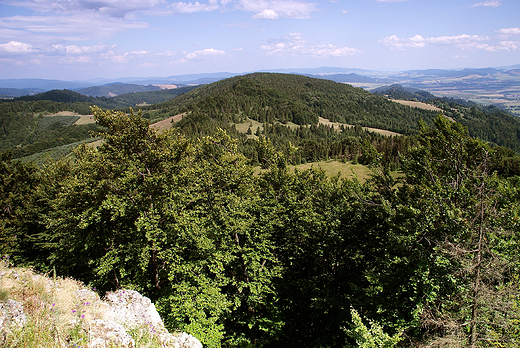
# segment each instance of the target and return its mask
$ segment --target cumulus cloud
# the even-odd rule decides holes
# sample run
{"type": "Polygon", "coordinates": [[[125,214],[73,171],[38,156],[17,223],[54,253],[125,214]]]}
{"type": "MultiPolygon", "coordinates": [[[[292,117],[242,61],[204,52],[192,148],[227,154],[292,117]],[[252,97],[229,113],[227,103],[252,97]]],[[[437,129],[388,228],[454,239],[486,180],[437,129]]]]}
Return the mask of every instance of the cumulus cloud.
{"type": "Polygon", "coordinates": [[[187,60],[192,60],[197,59],[202,57],[215,56],[219,56],[226,55],[225,51],[213,49],[214,48],[209,48],[207,49],[194,51],[189,53],[185,52],[184,55],[185,53],[184,59],[187,60]]]}
{"type": "Polygon", "coordinates": [[[219,7],[217,0],[209,0],[208,4],[200,3],[197,0],[195,3],[177,2],[172,3],[169,7],[173,13],[187,13],[204,12],[208,12],[213,11],[218,9],[219,7]]]}
{"type": "Polygon", "coordinates": [[[308,43],[303,37],[301,33],[290,33],[290,34],[279,39],[273,40],[267,45],[260,46],[262,50],[267,51],[267,55],[304,55],[316,57],[340,57],[353,55],[363,53],[362,51],[353,48],[345,47],[340,47],[330,44],[323,44],[313,45],[308,43]]]}
{"type": "Polygon", "coordinates": [[[499,0],[489,0],[491,1],[479,2],[471,5],[471,7],[498,7],[502,5],[501,1],[499,0]]]}
{"type": "Polygon", "coordinates": [[[8,4],[14,6],[21,6],[30,8],[36,11],[45,12],[53,11],[58,12],[73,12],[90,11],[104,14],[115,17],[123,17],[131,12],[150,9],[160,4],[164,3],[164,0],[29,0],[25,1],[9,1],[8,4]]]}
{"type": "Polygon", "coordinates": [[[507,36],[512,35],[520,35],[520,28],[503,28],[497,31],[499,34],[507,36]]]}
{"type": "Polygon", "coordinates": [[[294,0],[282,0],[278,1],[272,0],[238,0],[235,6],[236,9],[248,12],[254,12],[253,19],[276,19],[279,17],[305,19],[309,18],[312,12],[316,11],[316,5],[313,3],[294,0]]]}
{"type": "Polygon", "coordinates": [[[516,51],[520,46],[520,41],[501,41],[499,46],[496,47],[498,51],[499,50],[512,51],[516,51]]]}
{"type": "Polygon", "coordinates": [[[74,45],[70,45],[64,46],[66,45],[57,44],[52,47],[58,52],[62,54],[73,55],[93,54],[98,53],[105,52],[114,48],[116,46],[114,45],[99,44],[91,46],[81,46],[81,47],[74,45]]]}
{"type": "Polygon", "coordinates": [[[407,39],[399,38],[395,35],[393,35],[382,39],[378,41],[385,45],[389,46],[393,49],[401,50],[407,47],[412,48],[424,47],[426,44],[426,39],[419,35],[414,35],[416,36],[407,39]]]}
{"type": "Polygon", "coordinates": [[[478,41],[486,40],[490,39],[486,36],[482,36],[474,35],[461,34],[463,35],[448,36],[444,36],[428,38],[427,41],[434,44],[448,45],[457,44],[466,44],[478,41]]]}
{"type": "Polygon", "coordinates": [[[442,45],[457,45],[461,47],[468,46],[472,46],[476,42],[484,40],[488,40],[488,37],[463,34],[461,35],[424,38],[419,34],[409,38],[400,38],[394,35],[378,40],[381,44],[389,46],[393,49],[402,50],[406,48],[422,48],[429,44],[442,45]]]}
{"type": "Polygon", "coordinates": [[[264,10],[252,16],[253,19],[269,19],[273,20],[278,19],[279,15],[274,10],[270,9],[264,9],[264,10]]]}
{"type": "MultiPolygon", "coordinates": [[[[497,43],[497,40],[493,41],[487,36],[472,35],[462,34],[463,35],[446,36],[423,38],[422,36],[418,35],[408,38],[399,38],[394,35],[379,40],[380,43],[389,46],[393,49],[402,50],[406,48],[418,48],[425,47],[429,45],[446,46],[450,46],[465,50],[473,49],[491,52],[504,51],[513,51],[518,49],[519,45],[519,41],[513,41],[503,40],[497,43]]],[[[496,32],[512,35],[517,33],[517,28],[500,29],[496,32]]],[[[520,35],[520,30],[518,32],[520,35]]]]}
{"type": "Polygon", "coordinates": [[[0,54],[23,54],[35,52],[32,46],[26,43],[19,42],[15,41],[11,41],[9,42],[4,44],[0,44],[0,54]]]}

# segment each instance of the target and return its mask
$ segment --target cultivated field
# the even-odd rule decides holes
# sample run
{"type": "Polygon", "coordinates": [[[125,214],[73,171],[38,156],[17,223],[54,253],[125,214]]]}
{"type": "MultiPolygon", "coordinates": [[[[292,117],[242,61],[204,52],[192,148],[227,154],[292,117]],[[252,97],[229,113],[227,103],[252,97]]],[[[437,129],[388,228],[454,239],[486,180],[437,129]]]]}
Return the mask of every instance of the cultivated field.
{"type": "Polygon", "coordinates": [[[79,119],[72,124],[79,125],[90,124],[95,123],[95,120],[93,115],[80,115],[74,112],[68,111],[60,111],[60,112],[52,114],[46,114],[42,116],[46,117],[65,116],[75,116],[79,119]]]}

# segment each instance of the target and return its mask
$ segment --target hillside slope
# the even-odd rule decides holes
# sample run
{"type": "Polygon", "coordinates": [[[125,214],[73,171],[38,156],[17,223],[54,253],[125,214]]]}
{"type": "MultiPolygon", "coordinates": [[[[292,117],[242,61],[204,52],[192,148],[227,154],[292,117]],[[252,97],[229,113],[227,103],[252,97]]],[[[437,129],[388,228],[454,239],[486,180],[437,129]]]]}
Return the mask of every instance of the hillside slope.
{"type": "MultiPolygon", "coordinates": [[[[191,123],[193,132],[200,130],[200,123],[209,121],[241,123],[250,120],[268,124],[292,122],[298,125],[317,124],[319,117],[335,122],[387,130],[406,135],[417,133],[419,129],[419,121],[423,120],[428,126],[439,112],[418,109],[392,102],[385,97],[346,84],[298,75],[265,73],[255,73],[247,75],[238,76],[203,86],[172,100],[149,108],[158,110],[156,116],[162,118],[170,117],[183,112],[191,113],[180,125],[191,123]]],[[[451,101],[439,99],[430,102],[444,110],[445,115],[461,123],[468,128],[470,135],[520,151],[520,119],[497,108],[480,108],[469,106],[461,106],[451,101]]]]}
{"type": "Polygon", "coordinates": [[[237,122],[247,118],[262,122],[272,123],[277,120],[282,123],[293,122],[299,125],[318,123],[318,117],[323,117],[331,121],[384,129],[407,135],[418,130],[417,123],[421,118],[429,122],[435,117],[436,113],[409,108],[392,102],[383,97],[374,95],[362,89],[324,79],[318,79],[299,75],[264,73],[252,74],[234,77],[203,86],[159,106],[169,116],[191,110],[194,114],[203,113],[217,120],[227,120],[237,122]]]}

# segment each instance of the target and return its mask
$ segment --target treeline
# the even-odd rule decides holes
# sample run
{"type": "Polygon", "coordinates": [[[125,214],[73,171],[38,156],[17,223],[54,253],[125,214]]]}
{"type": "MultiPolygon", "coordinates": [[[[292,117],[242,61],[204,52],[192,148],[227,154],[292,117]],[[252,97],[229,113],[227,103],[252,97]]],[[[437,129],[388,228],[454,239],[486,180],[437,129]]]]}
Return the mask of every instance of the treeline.
{"type": "Polygon", "coordinates": [[[41,168],[2,156],[0,171],[0,251],[18,265],[31,265],[41,271],[76,277],[103,291],[122,287],[137,289],[152,298],[170,329],[181,329],[198,337],[206,347],[271,347],[416,346],[517,347],[520,343],[519,279],[520,177],[494,170],[504,155],[502,148],[491,148],[481,140],[470,137],[463,126],[439,115],[432,127],[424,126],[400,158],[402,175],[394,179],[374,148],[369,149],[374,176],[365,182],[328,177],[317,169],[293,172],[287,168],[287,157],[262,136],[256,143],[259,163],[268,170],[256,175],[248,160],[239,152],[237,142],[223,131],[194,139],[172,130],[157,134],[140,115],[99,111],[95,112],[105,143],[97,148],[78,147],[73,158],[48,163],[41,168]]]}
{"type": "Polygon", "coordinates": [[[334,159],[341,161],[352,161],[367,164],[371,161],[367,148],[372,147],[383,154],[382,161],[393,170],[399,169],[399,153],[404,152],[414,140],[413,136],[384,136],[378,133],[365,130],[360,126],[351,127],[343,125],[337,128],[323,124],[297,126],[299,127],[289,126],[279,123],[271,124],[265,123],[253,130],[251,126],[246,133],[238,132],[235,125],[225,122],[220,122],[201,114],[192,114],[173,125],[175,131],[192,138],[213,134],[219,129],[224,129],[229,135],[238,140],[237,145],[240,152],[245,155],[253,166],[261,165],[261,155],[257,146],[257,139],[262,138],[269,139],[275,150],[283,153],[289,164],[298,165],[303,163],[334,159]]]}

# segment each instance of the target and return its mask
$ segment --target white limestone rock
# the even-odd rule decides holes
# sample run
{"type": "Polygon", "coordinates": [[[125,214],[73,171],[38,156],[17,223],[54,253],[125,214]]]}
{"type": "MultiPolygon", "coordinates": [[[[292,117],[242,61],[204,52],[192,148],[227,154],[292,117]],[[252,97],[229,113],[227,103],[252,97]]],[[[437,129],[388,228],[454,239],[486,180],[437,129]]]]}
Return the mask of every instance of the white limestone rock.
{"type": "Polygon", "coordinates": [[[0,302],[0,332],[8,332],[14,327],[23,327],[27,320],[26,316],[24,313],[22,304],[18,302],[11,299],[9,299],[5,302],[0,302]]]}
{"type": "Polygon", "coordinates": [[[89,348],[102,348],[109,347],[113,345],[120,347],[131,348],[135,347],[135,342],[122,325],[111,321],[97,319],[89,322],[89,331],[90,341],[89,348]]]}
{"type": "Polygon", "coordinates": [[[128,290],[120,290],[116,292],[107,294],[105,298],[105,302],[108,306],[105,313],[105,319],[119,323],[128,328],[140,327],[146,329],[151,333],[159,338],[162,343],[169,347],[182,348],[202,348],[202,345],[198,339],[186,333],[171,334],[165,328],[163,322],[154,305],[149,298],[143,296],[136,291],[128,290]]]}

